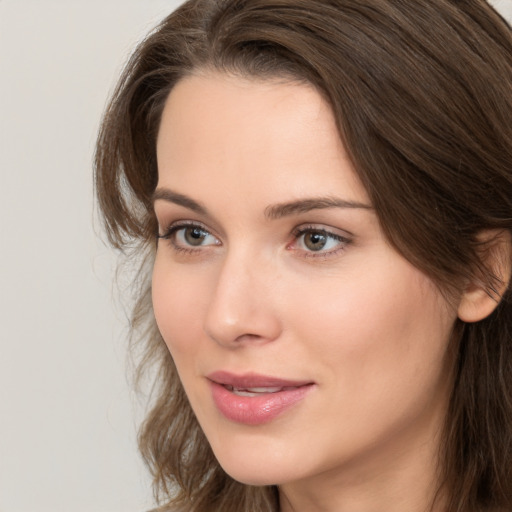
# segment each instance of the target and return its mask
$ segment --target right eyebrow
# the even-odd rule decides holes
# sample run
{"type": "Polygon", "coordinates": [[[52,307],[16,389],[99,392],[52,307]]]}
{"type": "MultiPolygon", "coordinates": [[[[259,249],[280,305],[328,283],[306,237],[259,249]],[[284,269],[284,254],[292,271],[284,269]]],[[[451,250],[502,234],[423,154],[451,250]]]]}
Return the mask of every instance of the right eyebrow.
{"type": "Polygon", "coordinates": [[[197,202],[189,197],[173,191],[167,188],[157,188],[152,196],[152,201],[162,200],[176,204],[182,206],[202,215],[208,215],[207,209],[201,204],[197,202]]]}

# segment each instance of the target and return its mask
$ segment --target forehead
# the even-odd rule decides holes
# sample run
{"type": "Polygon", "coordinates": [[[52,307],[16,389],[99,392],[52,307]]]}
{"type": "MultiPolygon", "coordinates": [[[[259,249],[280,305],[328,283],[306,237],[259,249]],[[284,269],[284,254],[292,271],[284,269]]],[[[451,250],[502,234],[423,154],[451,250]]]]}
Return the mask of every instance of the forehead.
{"type": "MultiPolygon", "coordinates": [[[[219,74],[202,74],[190,76],[178,82],[170,94],[164,107],[157,144],[157,153],[159,173],[159,186],[191,188],[199,183],[213,185],[219,181],[229,186],[229,190],[253,192],[264,183],[267,189],[275,189],[282,194],[284,185],[290,197],[315,194],[325,194],[335,189],[355,199],[366,199],[366,194],[342,145],[331,109],[314,87],[300,83],[249,79],[219,74]]],[[[273,202],[282,198],[267,198],[273,202]]]]}

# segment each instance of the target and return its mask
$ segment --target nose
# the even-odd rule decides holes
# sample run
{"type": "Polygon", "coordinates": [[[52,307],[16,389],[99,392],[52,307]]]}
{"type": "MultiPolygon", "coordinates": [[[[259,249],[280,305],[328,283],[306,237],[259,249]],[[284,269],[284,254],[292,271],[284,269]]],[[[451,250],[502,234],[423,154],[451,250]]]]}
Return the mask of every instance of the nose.
{"type": "Polygon", "coordinates": [[[281,324],[276,307],[276,276],[271,263],[261,258],[247,258],[242,255],[233,254],[225,258],[219,271],[205,319],[204,329],[207,335],[218,344],[231,348],[238,348],[249,344],[270,342],[277,339],[281,332],[281,324]]]}

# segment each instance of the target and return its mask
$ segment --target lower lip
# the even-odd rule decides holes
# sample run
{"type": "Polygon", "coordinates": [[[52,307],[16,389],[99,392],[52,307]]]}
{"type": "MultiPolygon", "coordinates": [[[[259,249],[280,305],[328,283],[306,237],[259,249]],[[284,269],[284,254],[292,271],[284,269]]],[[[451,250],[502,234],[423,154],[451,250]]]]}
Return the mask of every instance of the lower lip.
{"type": "Polygon", "coordinates": [[[220,384],[211,381],[210,383],[214,402],[220,412],[228,419],[235,422],[247,425],[260,425],[269,422],[302,400],[313,387],[313,385],[306,385],[273,393],[267,393],[252,397],[239,396],[230,391],[220,384]]]}

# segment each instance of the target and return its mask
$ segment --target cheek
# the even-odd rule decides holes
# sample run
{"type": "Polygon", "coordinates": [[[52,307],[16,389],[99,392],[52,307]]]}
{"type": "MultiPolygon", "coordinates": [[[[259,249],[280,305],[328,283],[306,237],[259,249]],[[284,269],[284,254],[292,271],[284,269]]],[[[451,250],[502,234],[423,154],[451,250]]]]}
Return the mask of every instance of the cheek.
{"type": "Polygon", "coordinates": [[[451,311],[437,289],[422,273],[403,260],[397,258],[387,259],[384,255],[379,258],[379,263],[365,265],[366,271],[347,273],[338,279],[332,278],[328,282],[312,284],[306,297],[295,293],[289,295],[289,323],[295,331],[295,337],[304,341],[310,361],[321,360],[330,372],[323,376],[335,383],[339,388],[345,390],[350,389],[359,396],[366,391],[370,395],[378,397],[388,388],[397,390],[410,385],[418,386],[437,379],[442,369],[448,343],[456,315],[455,311],[451,311]]]}
{"type": "Polygon", "coordinates": [[[172,268],[161,255],[157,255],[153,271],[152,284],[152,299],[155,318],[161,334],[173,357],[177,363],[188,354],[193,356],[197,349],[201,338],[200,334],[202,329],[201,319],[207,306],[208,296],[204,281],[200,279],[200,276],[189,272],[185,273],[178,268],[172,268]]]}

